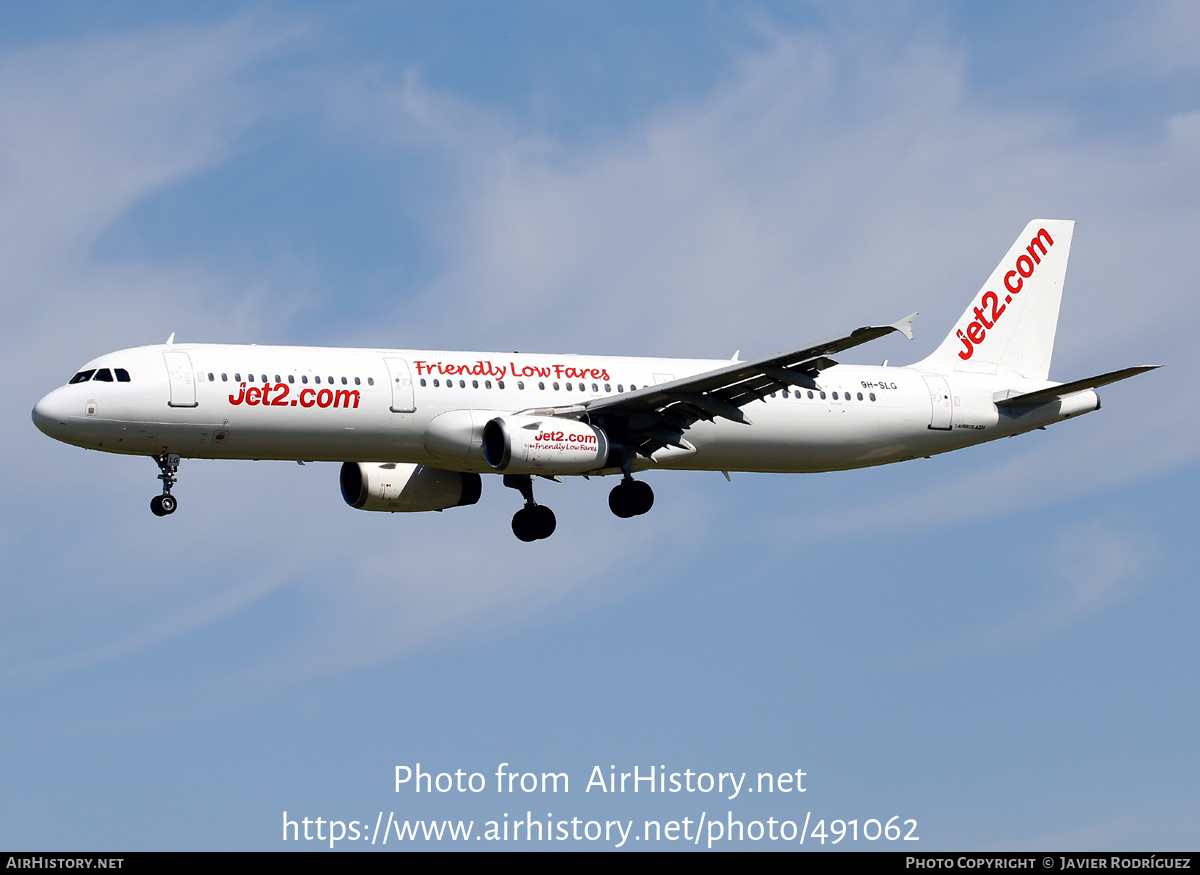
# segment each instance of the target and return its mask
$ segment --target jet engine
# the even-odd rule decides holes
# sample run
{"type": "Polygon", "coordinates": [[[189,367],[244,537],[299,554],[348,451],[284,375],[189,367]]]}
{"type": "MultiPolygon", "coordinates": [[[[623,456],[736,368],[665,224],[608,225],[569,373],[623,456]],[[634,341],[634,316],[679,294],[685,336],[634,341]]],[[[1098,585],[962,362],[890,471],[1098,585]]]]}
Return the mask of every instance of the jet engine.
{"type": "Polygon", "coordinates": [[[342,464],[340,475],[341,492],[347,504],[355,508],[372,511],[411,512],[440,510],[451,507],[475,504],[480,498],[482,486],[480,474],[454,472],[412,463],[346,463],[342,464]]]}
{"type": "Polygon", "coordinates": [[[606,467],[610,451],[610,443],[604,430],[572,419],[523,415],[508,415],[491,419],[483,428],[483,452],[485,460],[495,471],[517,475],[528,474],[547,475],[584,473],[606,467]]]}

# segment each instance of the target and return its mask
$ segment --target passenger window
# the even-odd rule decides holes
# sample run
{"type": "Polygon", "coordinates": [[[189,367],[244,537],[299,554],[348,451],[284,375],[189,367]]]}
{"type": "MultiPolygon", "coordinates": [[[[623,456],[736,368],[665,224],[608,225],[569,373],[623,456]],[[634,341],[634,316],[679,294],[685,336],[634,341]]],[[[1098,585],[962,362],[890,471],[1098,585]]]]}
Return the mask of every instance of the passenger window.
{"type": "Polygon", "coordinates": [[[314,376],[314,381],[316,384],[320,384],[321,380],[320,376],[314,376]]]}
{"type": "MultiPolygon", "coordinates": [[[[207,376],[208,380],[208,381],[212,382],[215,381],[215,375],[211,372],[209,372],[207,376]]],[[[118,376],[118,381],[119,379],[119,374],[118,376]]]]}
{"type": "Polygon", "coordinates": [[[557,391],[559,390],[559,386],[558,382],[554,382],[552,385],[554,390],[557,391]]]}
{"type": "Polygon", "coordinates": [[[360,378],[356,376],[354,379],[354,383],[356,386],[361,385],[361,383],[360,378]]]}
{"type": "Polygon", "coordinates": [[[268,378],[266,374],[262,374],[261,377],[263,383],[267,383],[269,382],[268,378]]]}
{"type": "Polygon", "coordinates": [[[112,372],[108,368],[104,368],[96,371],[92,379],[95,381],[113,382],[112,372]]]}
{"type": "Polygon", "coordinates": [[[812,390],[808,390],[807,392],[807,396],[810,400],[814,398],[814,394],[812,390]]]}
{"type": "Polygon", "coordinates": [[[224,373],[221,374],[221,379],[224,383],[228,381],[227,373],[222,372],[224,373]]]}
{"type": "Polygon", "coordinates": [[[635,386],[637,385],[631,384],[630,389],[630,391],[636,391],[637,387],[635,386]]]}
{"type": "Polygon", "coordinates": [[[477,380],[473,380],[472,383],[472,387],[478,390],[479,386],[479,385],[477,380]]]}
{"type": "MultiPolygon", "coordinates": [[[[568,382],[564,384],[567,391],[572,391],[573,389],[572,385],[568,382]]],[[[556,387],[557,389],[557,384],[556,387]]]]}
{"type": "Polygon", "coordinates": [[[870,393],[869,397],[872,402],[876,401],[876,397],[874,393],[870,393]]]}
{"type": "Polygon", "coordinates": [[[832,394],[832,399],[836,401],[837,400],[839,400],[838,392],[834,391],[832,394]]]}
{"type": "Polygon", "coordinates": [[[422,387],[426,387],[427,383],[425,378],[421,378],[420,381],[420,386],[422,387]]]}
{"type": "Polygon", "coordinates": [[[618,384],[617,389],[618,393],[623,393],[624,389],[622,384],[618,384]]]}
{"type": "Polygon", "coordinates": [[[860,391],[858,394],[857,392],[857,400],[863,400],[863,395],[860,391]]]}
{"type": "Polygon", "coordinates": [[[252,373],[247,375],[247,381],[252,383],[256,380],[255,379],[254,375],[252,373]]]}
{"type": "Polygon", "coordinates": [[[373,387],[374,383],[373,378],[368,377],[368,385],[373,387]]]}
{"type": "Polygon", "coordinates": [[[607,393],[611,393],[611,384],[606,383],[605,385],[604,383],[604,391],[607,393]]]}
{"type": "Polygon", "coordinates": [[[487,380],[486,382],[485,380],[485,388],[490,390],[492,387],[491,381],[487,380]]]}
{"type": "Polygon", "coordinates": [[[545,390],[545,386],[544,382],[539,382],[538,385],[539,390],[545,390]]]}
{"type": "Polygon", "coordinates": [[[303,375],[302,374],[301,379],[302,384],[306,384],[308,383],[308,379],[307,375],[303,375]]]}
{"type": "Polygon", "coordinates": [[[465,380],[460,379],[459,382],[459,387],[461,388],[465,388],[465,380]]]}
{"type": "Polygon", "coordinates": [[[289,374],[287,378],[288,383],[290,384],[294,384],[295,380],[294,379],[294,375],[289,374]]]}
{"type": "Polygon", "coordinates": [[[597,383],[593,383],[592,386],[592,392],[596,394],[599,390],[597,383]]]}
{"type": "Polygon", "coordinates": [[[343,376],[342,378],[341,376],[341,382],[344,386],[348,384],[348,382],[347,378],[343,376]]]}
{"type": "Polygon", "coordinates": [[[820,398],[823,400],[827,399],[826,398],[826,393],[822,391],[821,393],[820,391],[820,398]]]}
{"type": "Polygon", "coordinates": [[[440,385],[439,381],[436,377],[433,381],[433,386],[436,387],[440,387],[440,385]]]}
{"type": "Polygon", "coordinates": [[[282,382],[281,379],[280,375],[276,374],[274,377],[274,383],[278,383],[282,382]]]}
{"type": "MultiPolygon", "coordinates": [[[[502,390],[505,389],[505,384],[503,380],[501,380],[497,382],[497,384],[498,388],[502,390]]],[[[521,388],[523,388],[523,384],[519,384],[521,388]]]]}
{"type": "Polygon", "coordinates": [[[772,392],[770,395],[771,398],[775,398],[777,394],[776,392],[772,392]]]}
{"type": "Polygon", "coordinates": [[[334,384],[334,378],[331,376],[327,378],[327,382],[331,385],[334,384]]]}
{"type": "Polygon", "coordinates": [[[236,382],[241,382],[241,378],[240,373],[235,373],[234,380],[236,382]]]}
{"type": "MultiPolygon", "coordinates": [[[[518,381],[517,386],[518,390],[524,390],[524,385],[523,381],[518,381]]],[[[503,384],[501,381],[501,388],[503,388],[503,384]]]]}

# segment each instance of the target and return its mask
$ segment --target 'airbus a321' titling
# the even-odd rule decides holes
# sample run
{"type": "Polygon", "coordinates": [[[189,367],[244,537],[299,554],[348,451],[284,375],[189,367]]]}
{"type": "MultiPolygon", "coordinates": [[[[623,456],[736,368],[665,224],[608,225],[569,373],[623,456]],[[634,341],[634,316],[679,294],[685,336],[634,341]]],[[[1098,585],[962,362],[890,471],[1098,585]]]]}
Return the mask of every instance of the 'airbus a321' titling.
{"type": "Polygon", "coordinates": [[[172,343],[123,350],[95,358],[34,406],[33,421],[46,435],[83,448],[152,457],[163,487],[150,503],[154,514],[167,517],[178,507],[173,491],[181,458],[318,461],[341,462],[340,487],[346,503],[363,510],[397,512],[442,510],[478,502],[484,474],[497,473],[525,499],[511,525],[523,542],[547,538],[556,528],[554,512],[534,500],[533,477],[617,475],[622,479],[609,494],[609,509],[622,519],[645,514],[653,505],[653,491],[636,473],[654,469],[773,472],[820,472],[872,466],[925,457],[1036,429],[1100,408],[1096,388],[1152,369],[1133,367],[1062,384],[1047,380],[1074,222],[1037,219],[1027,226],[939,347],[928,357],[908,367],[840,365],[830,357],[895,331],[910,337],[913,315],[889,325],[863,327],[831,340],[748,362],[582,355],[254,346],[172,343]]]}

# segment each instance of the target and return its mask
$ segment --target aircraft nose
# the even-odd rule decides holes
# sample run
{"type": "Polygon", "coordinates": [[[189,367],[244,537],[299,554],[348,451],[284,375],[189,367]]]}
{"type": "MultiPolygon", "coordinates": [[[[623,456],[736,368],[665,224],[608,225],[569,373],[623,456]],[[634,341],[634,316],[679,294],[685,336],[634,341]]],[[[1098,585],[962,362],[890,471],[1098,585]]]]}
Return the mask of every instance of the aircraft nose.
{"type": "Polygon", "coordinates": [[[32,419],[37,428],[45,434],[59,440],[67,427],[69,418],[67,393],[61,387],[49,393],[36,403],[32,412],[32,419]]]}

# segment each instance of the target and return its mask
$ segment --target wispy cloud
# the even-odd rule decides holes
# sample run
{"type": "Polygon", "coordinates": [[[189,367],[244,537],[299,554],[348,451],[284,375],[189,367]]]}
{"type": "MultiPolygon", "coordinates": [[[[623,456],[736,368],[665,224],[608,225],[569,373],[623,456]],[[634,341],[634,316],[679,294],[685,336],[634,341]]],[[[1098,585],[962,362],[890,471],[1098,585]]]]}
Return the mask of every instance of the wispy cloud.
{"type": "MultiPolygon", "coordinates": [[[[119,36],[98,37],[29,49],[0,60],[0,231],[0,260],[7,271],[55,268],[78,271],[98,235],[134,203],[166,185],[221,159],[236,136],[257,117],[260,108],[241,78],[249,65],[262,58],[275,40],[235,23],[211,30],[157,30],[119,36]]],[[[17,297],[10,286],[5,298],[10,305],[17,297]]]]}
{"type": "Polygon", "coordinates": [[[972,649],[989,650],[1025,645],[1052,635],[1091,615],[1132,597],[1153,568],[1159,551],[1157,543],[1150,535],[1105,520],[1094,520],[1065,527],[1056,535],[1052,548],[1044,554],[1031,553],[1014,545],[995,558],[1013,569],[1014,574],[1047,580],[1039,601],[1020,614],[972,636],[972,649]]]}
{"type": "MultiPolygon", "coordinates": [[[[869,33],[837,36],[774,33],[768,48],[743,51],[723,84],[702,98],[655,113],[621,135],[596,142],[558,142],[424,85],[415,73],[393,86],[378,80],[337,104],[370,136],[390,136],[403,146],[435,149],[460,180],[460,191],[433,215],[449,268],[428,290],[427,331],[452,312],[456,331],[479,337],[515,336],[522,344],[564,331],[558,313],[565,302],[593,304],[586,321],[566,329],[570,344],[697,354],[733,343],[770,349],[912,304],[927,310],[927,332],[948,325],[1025,221],[1034,215],[1062,215],[1082,220],[1081,249],[1093,241],[1089,279],[1140,253],[1154,251],[1156,258],[1133,258],[1142,284],[1155,283],[1150,315],[1163,298],[1188,306],[1179,270],[1192,264],[1186,226],[1142,228],[1148,216],[1140,191],[1194,180],[1198,156],[1162,134],[1133,153],[1127,145],[1087,140],[1062,113],[994,107],[968,89],[961,52],[935,35],[917,31],[906,40],[882,40],[869,33]],[[1128,243],[1106,254],[1107,236],[1118,234],[1128,243]]],[[[1117,302],[1124,290],[1110,281],[1087,291],[1089,312],[1117,302]]],[[[1120,326],[1135,337],[1151,328],[1141,310],[1120,326]]],[[[1072,357],[1080,341],[1068,330],[1061,340],[1072,357]]],[[[1189,211],[1175,220],[1196,221],[1189,211]]]]}

